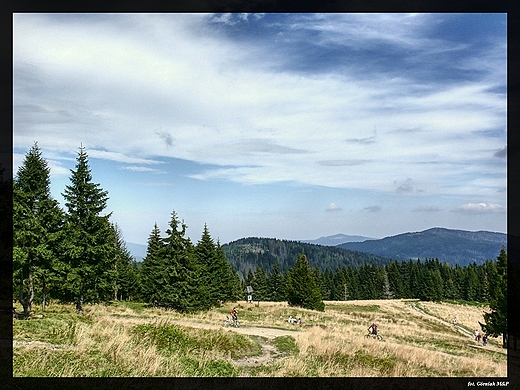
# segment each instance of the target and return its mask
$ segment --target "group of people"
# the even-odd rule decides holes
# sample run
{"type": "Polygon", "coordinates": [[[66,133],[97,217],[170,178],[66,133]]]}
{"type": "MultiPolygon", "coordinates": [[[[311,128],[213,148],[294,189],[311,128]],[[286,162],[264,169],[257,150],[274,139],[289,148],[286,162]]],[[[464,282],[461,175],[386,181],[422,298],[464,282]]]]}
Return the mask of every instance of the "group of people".
{"type": "Polygon", "coordinates": [[[302,321],[300,317],[296,319],[291,316],[289,316],[288,321],[289,323],[293,323],[300,324],[301,326],[302,321]]]}
{"type": "Polygon", "coordinates": [[[476,328],[475,333],[475,342],[476,340],[479,344],[482,340],[482,344],[485,346],[486,344],[487,346],[488,336],[487,334],[481,335],[479,331],[476,328]]]}
{"type": "MultiPolygon", "coordinates": [[[[231,315],[231,317],[234,322],[238,321],[238,311],[235,306],[233,308],[230,313],[231,315]]],[[[289,316],[288,322],[291,323],[300,324],[301,326],[302,322],[301,318],[302,317],[294,318],[291,316],[289,316]]]]}

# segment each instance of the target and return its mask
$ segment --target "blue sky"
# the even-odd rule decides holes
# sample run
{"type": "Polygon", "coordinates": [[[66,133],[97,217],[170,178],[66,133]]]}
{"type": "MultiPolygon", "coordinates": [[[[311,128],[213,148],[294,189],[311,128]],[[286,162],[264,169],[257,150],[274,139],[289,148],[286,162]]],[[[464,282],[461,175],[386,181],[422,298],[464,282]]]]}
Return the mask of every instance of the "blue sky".
{"type": "Polygon", "coordinates": [[[13,159],[15,172],[36,140],[50,166],[52,195],[63,204],[61,195],[68,181],[81,143],[87,150],[94,180],[110,193],[108,208],[128,242],[145,244],[155,222],[164,233],[172,210],[189,225],[187,233],[196,243],[206,222],[212,236],[224,243],[246,236],[309,239],[340,233],[378,238],[436,227],[507,232],[507,171],[507,36],[506,14],[331,14],[13,14],[13,159]]]}

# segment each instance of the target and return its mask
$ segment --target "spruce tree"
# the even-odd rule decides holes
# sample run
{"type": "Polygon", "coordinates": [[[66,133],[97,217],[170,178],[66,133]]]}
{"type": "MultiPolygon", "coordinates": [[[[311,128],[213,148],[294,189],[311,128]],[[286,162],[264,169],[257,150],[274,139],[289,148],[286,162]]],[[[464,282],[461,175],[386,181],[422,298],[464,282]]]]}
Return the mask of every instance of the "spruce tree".
{"type": "MultiPolygon", "coordinates": [[[[10,270],[13,259],[13,180],[10,171],[8,176],[0,161],[0,215],[2,216],[0,219],[0,263],[3,270],[10,270]]],[[[13,285],[13,274],[8,272],[0,272],[0,285],[3,287],[0,290],[0,305],[6,307],[11,306],[13,301],[12,289],[13,285]]],[[[8,367],[11,361],[9,355],[4,353],[6,362],[4,367],[8,367]]]]}
{"type": "Polygon", "coordinates": [[[217,279],[220,283],[217,296],[220,301],[235,301],[240,299],[242,295],[242,290],[239,276],[237,272],[228,261],[224,250],[220,244],[220,240],[217,240],[216,254],[216,261],[219,265],[218,270],[217,279]]]}
{"type": "Polygon", "coordinates": [[[281,302],[286,300],[285,293],[283,275],[280,271],[280,266],[279,268],[278,262],[275,262],[272,269],[267,278],[268,291],[269,299],[270,301],[281,302]]]}
{"type": "Polygon", "coordinates": [[[394,294],[391,288],[389,280],[388,274],[384,266],[382,267],[383,287],[383,299],[392,299],[394,298],[394,294]]]}
{"type": "Polygon", "coordinates": [[[50,169],[47,163],[43,158],[41,150],[35,142],[18,170],[13,186],[13,274],[14,285],[18,290],[18,300],[22,304],[25,316],[30,315],[35,294],[35,283],[39,286],[42,304],[44,311],[47,294],[48,277],[53,268],[52,264],[55,256],[54,250],[57,233],[61,227],[63,216],[56,200],[52,199],[50,192],[50,169]]]}
{"type": "Polygon", "coordinates": [[[295,264],[288,272],[286,291],[289,305],[294,306],[299,306],[303,308],[321,311],[324,311],[325,306],[322,300],[320,290],[314,277],[305,254],[299,254],[295,264]]]}
{"type": "Polygon", "coordinates": [[[471,263],[465,268],[463,285],[464,289],[464,299],[471,301],[478,301],[478,291],[481,281],[479,281],[478,275],[476,271],[477,266],[476,263],[471,263]]]}
{"type": "Polygon", "coordinates": [[[217,251],[216,245],[211,236],[207,226],[205,223],[202,235],[196,246],[196,255],[198,264],[200,269],[199,282],[201,286],[200,292],[210,306],[216,306],[219,300],[222,300],[222,291],[227,280],[221,278],[226,277],[222,269],[228,265],[222,263],[222,259],[217,251]]]}
{"type": "Polygon", "coordinates": [[[507,339],[508,334],[507,317],[508,293],[507,291],[508,287],[507,282],[508,260],[506,249],[503,246],[497,259],[497,273],[499,278],[491,288],[489,305],[491,312],[484,313],[485,324],[480,324],[483,331],[494,337],[498,337],[501,333],[503,337],[503,346],[504,348],[508,346],[507,339]]]}
{"type": "Polygon", "coordinates": [[[121,300],[128,299],[132,287],[135,283],[132,267],[133,258],[130,252],[127,248],[124,240],[122,231],[117,223],[111,223],[112,241],[112,248],[114,260],[113,266],[114,268],[105,271],[113,282],[113,300],[121,300]]]}
{"type": "Polygon", "coordinates": [[[265,273],[262,267],[257,266],[254,276],[251,282],[251,286],[253,287],[254,292],[255,300],[260,301],[264,301],[268,300],[268,291],[267,278],[265,273]]]}
{"type": "Polygon", "coordinates": [[[114,259],[111,255],[113,242],[110,238],[112,234],[109,220],[111,213],[102,215],[108,200],[108,192],[101,189],[100,184],[92,182],[92,175],[85,149],[82,145],[79,149],[75,170],[71,170],[70,185],[67,185],[63,194],[67,211],[65,227],[62,233],[62,240],[65,270],[67,274],[64,284],[74,297],[78,314],[83,312],[83,302],[95,302],[109,299],[113,285],[111,278],[105,271],[113,268],[114,259]]]}
{"type": "Polygon", "coordinates": [[[164,257],[166,274],[168,282],[162,295],[163,301],[169,304],[178,311],[183,312],[189,312],[211,308],[211,303],[206,298],[207,289],[201,276],[201,270],[196,261],[195,248],[190,239],[185,237],[187,226],[184,222],[181,223],[177,218],[176,212],[172,211],[169,227],[166,231],[167,236],[163,240],[165,245],[162,252],[164,257]]]}
{"type": "Polygon", "coordinates": [[[156,222],[148,238],[147,253],[143,261],[141,269],[141,295],[146,302],[152,303],[162,301],[161,292],[165,291],[168,282],[168,278],[166,274],[166,269],[165,262],[162,256],[163,245],[161,237],[161,233],[156,222]]]}
{"type": "Polygon", "coordinates": [[[440,274],[438,270],[433,270],[424,268],[420,274],[420,288],[418,292],[418,298],[425,301],[440,301],[442,298],[442,280],[440,274]]]}

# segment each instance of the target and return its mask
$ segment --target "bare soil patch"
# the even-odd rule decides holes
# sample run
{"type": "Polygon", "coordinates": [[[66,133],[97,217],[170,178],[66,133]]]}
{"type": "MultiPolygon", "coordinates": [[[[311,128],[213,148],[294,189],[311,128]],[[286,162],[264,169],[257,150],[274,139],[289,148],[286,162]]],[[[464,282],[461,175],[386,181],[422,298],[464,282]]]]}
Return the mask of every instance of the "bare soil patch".
{"type": "Polygon", "coordinates": [[[259,336],[264,337],[268,339],[273,339],[277,337],[284,336],[295,336],[299,331],[286,330],[273,328],[260,327],[248,326],[242,326],[238,328],[230,327],[223,327],[219,325],[210,324],[206,323],[199,323],[190,321],[178,320],[171,321],[180,325],[192,327],[196,328],[211,329],[222,329],[227,331],[231,331],[242,334],[246,335],[259,336]]]}

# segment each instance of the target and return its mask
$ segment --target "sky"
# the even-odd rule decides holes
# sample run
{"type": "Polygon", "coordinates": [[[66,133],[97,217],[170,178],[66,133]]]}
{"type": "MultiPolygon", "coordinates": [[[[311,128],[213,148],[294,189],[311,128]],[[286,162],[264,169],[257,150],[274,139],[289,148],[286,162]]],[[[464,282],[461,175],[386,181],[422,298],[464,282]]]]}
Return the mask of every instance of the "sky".
{"type": "Polygon", "coordinates": [[[360,14],[23,14],[13,14],[13,172],[17,170],[36,141],[51,170],[51,194],[64,207],[63,195],[81,146],[87,151],[94,182],[109,193],[108,209],[127,242],[146,244],[155,222],[164,234],[173,211],[188,225],[187,236],[197,243],[206,223],[212,237],[224,244],[245,237],[272,237],[291,240],[308,240],[339,233],[379,238],[436,227],[477,231],[507,232],[507,14],[360,14]]]}

